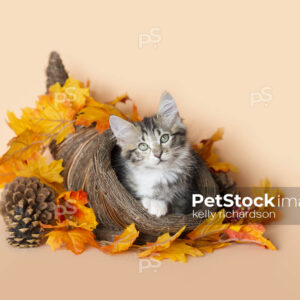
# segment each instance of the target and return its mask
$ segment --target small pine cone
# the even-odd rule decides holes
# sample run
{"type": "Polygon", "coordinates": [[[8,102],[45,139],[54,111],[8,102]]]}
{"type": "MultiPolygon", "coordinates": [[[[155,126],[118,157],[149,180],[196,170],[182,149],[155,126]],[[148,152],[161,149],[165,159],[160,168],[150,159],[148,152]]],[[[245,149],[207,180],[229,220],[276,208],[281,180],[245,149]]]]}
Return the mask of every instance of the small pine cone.
{"type": "Polygon", "coordinates": [[[15,247],[26,248],[39,246],[44,230],[40,225],[40,222],[47,224],[54,219],[56,206],[55,199],[55,194],[51,188],[40,182],[40,180],[34,177],[30,178],[21,177],[17,177],[14,181],[6,185],[2,195],[2,201],[0,207],[0,211],[3,216],[6,223],[9,234],[8,240],[9,244],[15,247]]]}

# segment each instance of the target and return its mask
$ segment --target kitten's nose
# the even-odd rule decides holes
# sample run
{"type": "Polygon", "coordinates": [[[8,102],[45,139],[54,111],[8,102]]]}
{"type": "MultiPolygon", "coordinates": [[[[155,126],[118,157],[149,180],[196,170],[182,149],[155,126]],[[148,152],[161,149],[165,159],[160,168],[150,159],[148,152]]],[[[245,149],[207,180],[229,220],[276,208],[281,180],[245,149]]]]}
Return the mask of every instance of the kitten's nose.
{"type": "Polygon", "coordinates": [[[154,156],[158,158],[159,160],[161,157],[163,152],[162,151],[158,153],[154,153],[154,156]]]}

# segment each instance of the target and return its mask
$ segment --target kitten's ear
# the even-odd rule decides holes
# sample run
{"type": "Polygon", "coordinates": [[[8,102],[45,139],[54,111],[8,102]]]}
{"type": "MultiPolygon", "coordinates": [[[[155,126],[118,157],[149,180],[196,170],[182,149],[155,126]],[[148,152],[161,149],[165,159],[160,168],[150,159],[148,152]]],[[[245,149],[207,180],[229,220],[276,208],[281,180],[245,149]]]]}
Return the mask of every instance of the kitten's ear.
{"type": "Polygon", "coordinates": [[[111,129],[118,141],[118,142],[127,144],[135,141],[137,137],[137,128],[131,123],[117,116],[112,115],[109,120],[110,126],[111,129]]]}
{"type": "Polygon", "coordinates": [[[180,119],[177,106],[176,105],[174,98],[167,92],[164,92],[161,97],[160,103],[157,115],[159,116],[169,124],[171,124],[175,121],[180,120],[180,119]]]}

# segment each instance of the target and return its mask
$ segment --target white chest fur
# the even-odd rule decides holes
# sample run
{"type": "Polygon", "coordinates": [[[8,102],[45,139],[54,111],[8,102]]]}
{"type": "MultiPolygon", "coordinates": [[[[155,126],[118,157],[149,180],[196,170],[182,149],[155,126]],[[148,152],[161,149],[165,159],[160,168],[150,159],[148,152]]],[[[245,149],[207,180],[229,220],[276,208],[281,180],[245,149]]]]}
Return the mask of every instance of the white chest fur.
{"type": "Polygon", "coordinates": [[[136,185],[137,190],[136,191],[139,197],[153,197],[154,191],[154,187],[159,184],[163,184],[171,183],[175,182],[178,178],[178,173],[173,170],[167,169],[169,170],[159,169],[134,168],[136,169],[131,170],[133,179],[136,185]]]}

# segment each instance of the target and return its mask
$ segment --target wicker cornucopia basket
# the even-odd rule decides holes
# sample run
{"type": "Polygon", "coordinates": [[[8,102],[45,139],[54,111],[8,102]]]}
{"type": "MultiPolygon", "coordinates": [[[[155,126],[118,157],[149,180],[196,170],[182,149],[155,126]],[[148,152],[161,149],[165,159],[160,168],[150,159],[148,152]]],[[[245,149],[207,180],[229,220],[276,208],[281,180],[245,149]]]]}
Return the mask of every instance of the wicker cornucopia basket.
{"type": "MultiPolygon", "coordinates": [[[[69,136],[59,145],[52,143],[50,149],[52,154],[55,159],[63,159],[65,168],[63,174],[65,186],[69,190],[78,190],[82,189],[88,193],[90,201],[90,205],[93,209],[98,220],[99,225],[95,232],[98,239],[112,240],[114,235],[119,233],[128,225],[133,222],[135,223],[137,228],[140,232],[140,241],[151,241],[161,234],[167,232],[174,233],[186,224],[186,231],[192,230],[204,220],[204,218],[197,218],[193,214],[185,215],[169,215],[158,218],[148,214],[141,204],[135,199],[131,195],[118,180],[114,170],[111,165],[111,153],[115,146],[115,139],[110,129],[101,134],[92,126],[87,128],[83,127],[78,127],[75,133],[69,136]]],[[[200,192],[205,196],[214,196],[225,191],[234,190],[235,184],[223,173],[212,173],[203,162],[199,172],[198,184],[200,192]]],[[[50,54],[49,64],[47,70],[47,83],[59,82],[63,84],[67,77],[61,60],[58,53],[54,52],[50,54]]],[[[217,210],[217,207],[208,208],[203,206],[199,206],[196,211],[205,209],[212,212],[217,210]]]]}

